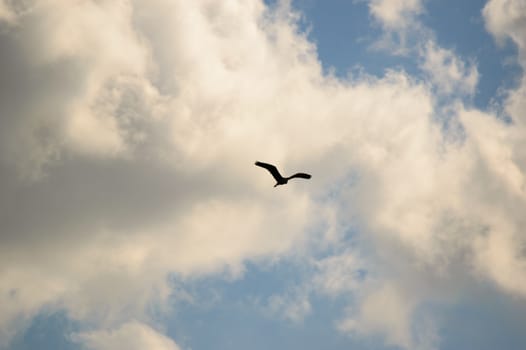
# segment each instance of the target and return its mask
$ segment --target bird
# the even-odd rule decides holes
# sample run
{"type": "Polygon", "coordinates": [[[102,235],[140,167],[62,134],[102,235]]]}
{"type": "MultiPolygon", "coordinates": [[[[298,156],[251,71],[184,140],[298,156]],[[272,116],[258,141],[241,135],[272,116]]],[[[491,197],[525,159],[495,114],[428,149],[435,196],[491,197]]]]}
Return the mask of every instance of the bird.
{"type": "Polygon", "coordinates": [[[256,161],[254,165],[264,168],[270,172],[277,182],[274,186],[275,187],[279,185],[283,185],[288,183],[288,179],[289,180],[293,178],[299,178],[310,179],[311,175],[310,174],[302,173],[297,173],[293,175],[288,177],[284,177],[282,176],[274,165],[258,161],[256,161]]]}

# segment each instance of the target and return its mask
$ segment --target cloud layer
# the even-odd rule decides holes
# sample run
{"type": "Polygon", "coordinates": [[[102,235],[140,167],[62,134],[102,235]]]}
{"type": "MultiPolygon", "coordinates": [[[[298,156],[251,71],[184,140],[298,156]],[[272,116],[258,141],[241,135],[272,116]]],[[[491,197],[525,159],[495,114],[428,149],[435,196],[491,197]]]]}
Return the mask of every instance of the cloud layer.
{"type": "MultiPolygon", "coordinates": [[[[0,172],[1,176],[0,335],[4,345],[44,308],[61,309],[88,327],[75,338],[91,349],[128,348],[132,333],[142,348],[178,349],[177,344],[152,328],[152,307],[162,309],[172,290],[167,278],[173,274],[185,278],[215,274],[242,275],[244,261],[261,261],[295,255],[312,263],[317,274],[305,282],[308,294],[352,294],[354,302],[338,322],[340,331],[364,335],[381,334],[388,343],[407,348],[431,348],[437,345],[433,321],[415,327],[421,304],[431,300],[447,303],[468,292],[481,280],[523,301],[526,296],[526,259],[524,255],[526,134],[525,128],[526,83],[509,92],[503,106],[512,123],[496,112],[476,110],[462,100],[475,92],[478,74],[475,66],[429,39],[426,29],[414,49],[424,74],[422,79],[394,69],[379,78],[363,75],[343,79],[323,74],[314,46],[296,26],[297,16],[286,2],[269,7],[261,1],[69,1],[29,1],[20,6],[0,1],[0,172]],[[313,179],[273,191],[269,175],[251,165],[256,160],[276,162],[288,173],[303,168],[313,174],[313,179]],[[316,261],[314,250],[337,251],[333,257],[316,261]],[[356,272],[368,270],[367,279],[356,278],[356,272]],[[445,94],[448,98],[448,109],[439,103],[445,94]],[[351,245],[348,230],[356,232],[351,245]]],[[[490,0],[483,11],[488,30],[497,38],[511,38],[519,48],[519,62],[526,68],[522,1],[490,0]]],[[[370,13],[390,31],[414,30],[422,5],[419,1],[371,1],[370,13]]],[[[290,318],[300,318],[311,310],[306,298],[288,305],[290,318]]],[[[275,297],[276,308],[286,308],[287,298],[275,297]]]]}

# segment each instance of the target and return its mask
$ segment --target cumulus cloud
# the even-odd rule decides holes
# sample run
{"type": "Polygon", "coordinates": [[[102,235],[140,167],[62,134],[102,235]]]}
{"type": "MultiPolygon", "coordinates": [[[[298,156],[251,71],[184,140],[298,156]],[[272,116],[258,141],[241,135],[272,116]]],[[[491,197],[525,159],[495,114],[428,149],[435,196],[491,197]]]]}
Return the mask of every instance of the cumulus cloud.
{"type": "MultiPolygon", "coordinates": [[[[319,261],[310,287],[329,295],[353,293],[358,297],[340,326],[343,331],[384,334],[390,343],[408,348],[417,343],[411,323],[418,305],[432,298],[445,301],[470,288],[469,281],[481,278],[521,298],[526,297],[524,257],[520,248],[524,243],[525,172],[524,131],[522,124],[507,124],[488,112],[474,110],[458,102],[450,109],[459,128],[444,130],[437,120],[436,95],[429,82],[393,69],[380,78],[364,76],[342,80],[323,74],[314,45],[300,32],[286,4],[269,8],[261,1],[69,1],[29,1],[0,34],[0,175],[2,237],[0,247],[0,338],[4,344],[44,307],[67,310],[68,315],[84,324],[96,324],[99,330],[82,332],[77,338],[88,347],[99,349],[126,347],[133,338],[145,348],[177,349],[177,344],[150,328],[149,306],[166,301],[171,292],[166,276],[173,273],[184,278],[226,272],[241,274],[245,260],[257,261],[294,253],[309,257],[311,245],[335,247],[348,244],[341,230],[353,226],[360,238],[344,252],[319,261]],[[252,165],[255,160],[277,162],[283,170],[306,169],[314,175],[310,182],[290,184],[285,190],[273,189],[267,174],[252,165]],[[357,268],[371,270],[371,279],[356,278],[357,268]]],[[[471,94],[476,85],[476,71],[456,60],[450,51],[431,45],[425,55],[430,82],[449,92],[457,88],[471,94]],[[457,84],[453,87],[439,77],[442,71],[457,84]]],[[[390,28],[400,27],[406,13],[420,13],[419,1],[374,1],[370,10],[390,28]]],[[[299,319],[312,310],[306,294],[288,308],[288,299],[276,297],[272,304],[290,311],[289,318],[299,319]]],[[[525,120],[519,109],[525,102],[519,90],[510,93],[509,112],[518,122],[525,120]]],[[[509,25],[494,32],[514,33],[509,25]]]]}
{"type": "MultiPolygon", "coordinates": [[[[207,2],[191,5],[184,2],[83,2],[56,1],[34,3],[17,19],[18,24],[2,34],[2,72],[14,86],[3,85],[2,137],[3,207],[2,266],[2,341],[6,341],[43,306],[64,308],[77,320],[91,320],[110,327],[133,317],[147,320],[146,306],[167,296],[166,276],[169,272],[188,275],[238,269],[244,259],[283,253],[299,238],[309,222],[318,220],[312,214],[313,204],[309,196],[283,192],[273,197],[267,193],[268,175],[251,168],[255,158],[281,160],[287,156],[286,149],[301,149],[307,141],[288,146],[287,137],[303,133],[296,120],[287,121],[284,114],[300,115],[302,94],[314,89],[308,85],[302,89],[303,79],[315,78],[320,69],[311,54],[312,47],[278,12],[273,19],[260,2],[213,4],[207,2]],[[298,86],[294,104],[288,105],[282,91],[298,86]],[[256,187],[246,185],[257,178],[256,187]],[[258,192],[262,201],[252,200],[258,192]],[[247,90],[257,80],[260,85],[247,90]]],[[[292,165],[306,163],[304,152],[293,157],[292,165]]]]}

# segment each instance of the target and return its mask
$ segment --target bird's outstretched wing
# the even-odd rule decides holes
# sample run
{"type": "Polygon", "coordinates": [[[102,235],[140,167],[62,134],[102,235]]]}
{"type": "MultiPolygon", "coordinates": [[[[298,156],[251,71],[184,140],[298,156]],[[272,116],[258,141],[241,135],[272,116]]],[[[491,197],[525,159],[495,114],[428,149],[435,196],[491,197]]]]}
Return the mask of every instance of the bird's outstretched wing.
{"type": "Polygon", "coordinates": [[[310,179],[311,177],[311,175],[310,174],[302,173],[297,173],[293,175],[288,178],[289,179],[295,178],[299,178],[310,179]]]}
{"type": "Polygon", "coordinates": [[[281,180],[284,178],[282,176],[274,165],[262,162],[256,161],[255,164],[257,166],[267,169],[277,181],[281,180]]]}

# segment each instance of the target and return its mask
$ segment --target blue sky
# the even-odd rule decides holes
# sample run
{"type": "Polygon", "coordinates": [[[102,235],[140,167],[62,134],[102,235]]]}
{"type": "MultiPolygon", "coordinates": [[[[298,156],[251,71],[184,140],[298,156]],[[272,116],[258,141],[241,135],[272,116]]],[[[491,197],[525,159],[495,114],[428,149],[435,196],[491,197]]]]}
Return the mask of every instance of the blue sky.
{"type": "Polygon", "coordinates": [[[0,91],[0,171],[1,179],[0,262],[0,349],[256,349],[350,349],[381,350],[526,349],[526,234],[526,165],[526,83],[523,74],[526,63],[526,5],[523,0],[457,1],[418,0],[168,1],[36,2],[19,6],[0,0],[0,91]],[[284,173],[312,172],[312,181],[294,180],[275,189],[269,174],[251,164],[256,160],[276,162],[284,173]]]}

